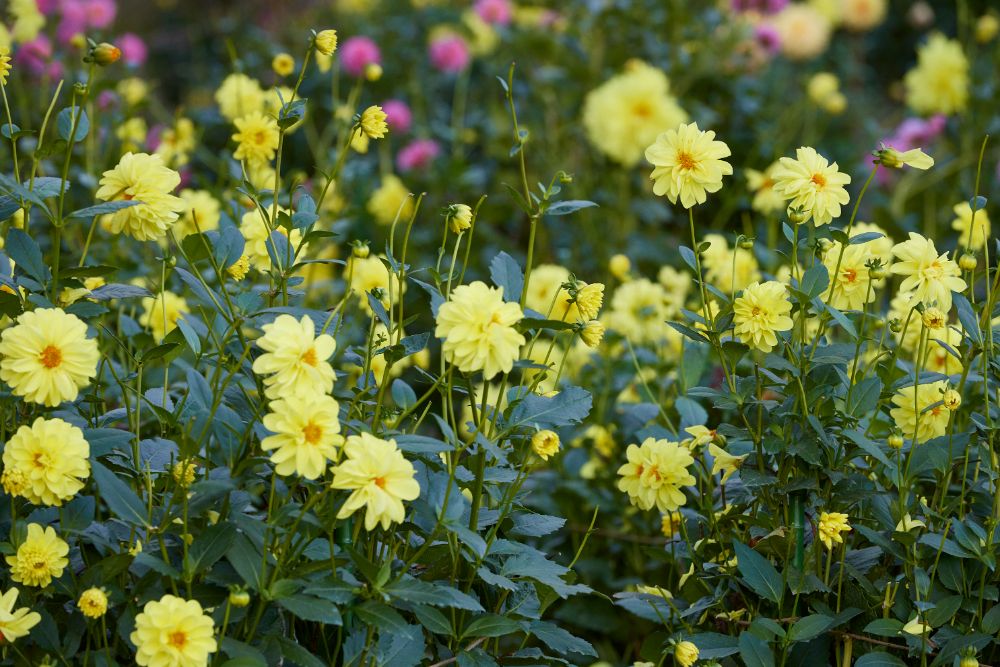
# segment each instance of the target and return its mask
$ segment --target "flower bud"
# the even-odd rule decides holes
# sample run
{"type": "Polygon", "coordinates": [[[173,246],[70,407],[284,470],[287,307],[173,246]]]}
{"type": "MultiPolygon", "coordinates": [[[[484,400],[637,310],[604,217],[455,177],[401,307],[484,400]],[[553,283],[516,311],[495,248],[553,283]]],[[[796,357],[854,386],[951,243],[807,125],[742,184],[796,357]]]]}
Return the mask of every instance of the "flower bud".
{"type": "Polygon", "coordinates": [[[631,269],[631,263],[628,257],[622,254],[616,254],[609,259],[609,269],[612,275],[617,279],[621,281],[627,280],[631,269]]]}
{"type": "Polygon", "coordinates": [[[560,450],[560,440],[558,434],[550,430],[540,430],[533,435],[531,442],[531,447],[535,454],[546,461],[560,450]]]}
{"type": "Polygon", "coordinates": [[[229,596],[229,602],[233,607],[242,608],[248,606],[250,602],[250,596],[248,592],[244,590],[232,590],[229,596]]]}
{"type": "Polygon", "coordinates": [[[90,55],[94,62],[101,66],[105,66],[110,65],[118,61],[121,57],[122,53],[120,49],[112,44],[104,42],[94,46],[91,50],[90,55]]]}
{"type": "Polygon", "coordinates": [[[902,448],[904,443],[902,435],[898,433],[893,433],[888,437],[887,442],[889,447],[897,450],[902,448]]]}
{"type": "Polygon", "coordinates": [[[368,257],[370,253],[369,244],[365,241],[355,241],[352,248],[352,255],[360,259],[364,259],[368,257]]]}
{"type": "Polygon", "coordinates": [[[967,252],[961,255],[958,263],[960,268],[964,271],[974,271],[977,266],[977,258],[973,253],[967,252]]]}
{"type": "Polygon", "coordinates": [[[450,230],[454,233],[458,234],[467,230],[471,227],[473,214],[471,207],[465,204],[452,204],[446,211],[446,219],[450,230]]]}
{"type": "Polygon", "coordinates": [[[754,246],[754,238],[741,238],[738,244],[738,248],[745,250],[751,250],[754,246]]]}
{"type": "Polygon", "coordinates": [[[333,29],[327,29],[319,32],[314,39],[314,43],[316,50],[326,56],[331,56],[336,50],[338,43],[337,32],[333,29]]]}
{"type": "Polygon", "coordinates": [[[940,310],[934,307],[926,308],[922,315],[922,321],[925,327],[929,329],[941,329],[945,327],[947,323],[947,316],[940,310]]]}
{"type": "Polygon", "coordinates": [[[942,401],[943,405],[950,411],[955,411],[960,407],[962,402],[961,396],[955,389],[949,389],[943,394],[942,401]]]}
{"type": "Polygon", "coordinates": [[[369,63],[365,68],[364,73],[367,80],[373,82],[380,80],[383,74],[383,68],[378,63],[369,63]]]}
{"type": "Polygon", "coordinates": [[[900,333],[902,330],[902,324],[898,318],[893,318],[889,323],[889,328],[892,333],[900,333]]]}
{"type": "Polygon", "coordinates": [[[383,139],[388,131],[387,116],[380,106],[373,105],[366,108],[359,117],[358,124],[364,135],[370,139],[383,139]]]}
{"type": "Polygon", "coordinates": [[[789,223],[796,225],[801,224],[809,220],[810,216],[809,212],[799,207],[788,206],[786,213],[789,223]]]}
{"type": "Polygon", "coordinates": [[[975,27],[975,34],[976,40],[980,43],[986,43],[991,41],[1000,31],[1000,19],[994,14],[985,14],[977,20],[975,27]]]}
{"type": "Polygon", "coordinates": [[[874,266],[869,268],[869,277],[873,280],[881,280],[887,278],[889,274],[888,270],[883,265],[874,266]]]}

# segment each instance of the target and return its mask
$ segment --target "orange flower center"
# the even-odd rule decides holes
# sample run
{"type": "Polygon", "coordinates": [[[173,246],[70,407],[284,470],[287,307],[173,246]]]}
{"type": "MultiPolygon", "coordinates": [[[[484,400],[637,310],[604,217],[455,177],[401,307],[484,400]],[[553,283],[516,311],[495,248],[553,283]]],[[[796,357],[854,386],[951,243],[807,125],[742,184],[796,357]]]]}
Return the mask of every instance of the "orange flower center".
{"type": "Polygon", "coordinates": [[[385,477],[379,476],[373,480],[374,484],[381,489],[385,489],[387,482],[385,477]]]}
{"type": "Polygon", "coordinates": [[[844,269],[843,273],[845,281],[849,283],[854,283],[857,278],[857,271],[853,269],[844,269]]]}
{"type": "Polygon", "coordinates": [[[825,187],[827,183],[827,179],[823,174],[819,173],[814,173],[811,178],[811,182],[821,188],[825,187]]]}
{"type": "Polygon", "coordinates": [[[187,642],[186,632],[180,631],[176,631],[169,634],[168,639],[168,643],[175,648],[179,650],[182,650],[187,642]]]}
{"type": "Polygon", "coordinates": [[[309,348],[303,355],[301,359],[303,363],[313,367],[316,367],[318,363],[317,355],[314,348],[309,348]]]}
{"type": "Polygon", "coordinates": [[[682,169],[689,170],[693,169],[697,166],[697,162],[690,154],[685,151],[678,151],[676,158],[677,163],[682,169]]]}
{"type": "Polygon", "coordinates": [[[260,145],[264,145],[266,141],[266,133],[261,130],[253,134],[253,140],[256,144],[260,145]]]}
{"type": "Polygon", "coordinates": [[[652,108],[650,104],[644,101],[640,101],[633,106],[633,113],[637,116],[643,118],[648,118],[652,116],[652,108]]]}
{"type": "Polygon", "coordinates": [[[758,316],[761,312],[761,311],[760,307],[756,306],[754,306],[751,311],[751,316],[755,316],[754,317],[758,316]]]}
{"type": "Polygon", "coordinates": [[[323,429],[312,422],[308,422],[303,429],[303,434],[307,443],[314,445],[318,443],[321,438],[323,433],[323,429]]]}
{"type": "Polygon", "coordinates": [[[942,277],[944,272],[943,268],[938,260],[934,260],[927,268],[925,272],[928,278],[937,279],[942,277]]]}
{"type": "Polygon", "coordinates": [[[39,356],[39,360],[42,365],[49,369],[52,369],[60,365],[62,361],[62,354],[59,348],[53,345],[49,345],[43,349],[39,356]]]}

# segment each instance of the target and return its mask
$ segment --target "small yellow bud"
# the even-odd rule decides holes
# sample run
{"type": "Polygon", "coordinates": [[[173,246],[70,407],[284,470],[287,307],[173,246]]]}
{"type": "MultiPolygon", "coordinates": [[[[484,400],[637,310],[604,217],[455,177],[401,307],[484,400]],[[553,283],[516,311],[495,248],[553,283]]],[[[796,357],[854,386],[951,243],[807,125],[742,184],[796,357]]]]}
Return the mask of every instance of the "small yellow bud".
{"type": "Polygon", "coordinates": [[[108,599],[106,594],[102,588],[93,587],[84,591],[79,598],[77,605],[83,615],[89,618],[96,619],[101,617],[106,613],[108,605],[108,599]]]}
{"type": "Polygon", "coordinates": [[[786,213],[789,223],[796,225],[801,224],[809,220],[810,216],[810,213],[802,208],[789,206],[787,209],[786,213]]]}
{"type": "Polygon", "coordinates": [[[368,257],[370,253],[370,251],[368,243],[364,241],[357,241],[353,243],[352,251],[352,255],[360,259],[364,259],[368,257]]]}
{"type": "Polygon", "coordinates": [[[248,592],[244,590],[232,590],[229,596],[229,602],[233,607],[242,608],[248,606],[250,602],[250,596],[248,592]]]}
{"type": "Polygon", "coordinates": [[[314,39],[314,44],[317,51],[326,56],[331,56],[336,50],[338,43],[337,31],[333,29],[327,29],[319,32],[314,39]]]}
{"type": "Polygon", "coordinates": [[[977,266],[977,259],[974,254],[966,252],[961,255],[958,263],[960,268],[964,271],[974,271],[977,266]]]}
{"type": "Polygon", "coordinates": [[[926,308],[922,315],[922,321],[925,327],[932,330],[941,329],[945,327],[947,323],[947,316],[940,310],[934,307],[926,308]]]}
{"type": "Polygon", "coordinates": [[[560,440],[558,434],[550,430],[540,430],[533,435],[531,443],[532,450],[541,458],[546,461],[560,450],[560,440]]]}
{"type": "Polygon", "coordinates": [[[893,433],[887,438],[887,443],[891,448],[896,449],[902,449],[904,442],[903,437],[897,433],[893,433]]]}
{"type": "Polygon", "coordinates": [[[986,43],[991,41],[1000,31],[1000,19],[993,13],[982,15],[977,21],[975,27],[975,34],[976,40],[980,43],[986,43]]]}
{"type": "Polygon", "coordinates": [[[628,257],[622,254],[616,254],[609,259],[609,269],[612,275],[617,279],[621,281],[626,281],[628,279],[631,268],[631,263],[628,257]]]}
{"type": "Polygon", "coordinates": [[[446,217],[449,227],[452,232],[457,234],[468,230],[471,226],[473,214],[472,210],[467,204],[453,204],[447,208],[446,217]]]}
{"type": "Polygon", "coordinates": [[[295,60],[289,53],[277,53],[272,60],[272,70],[279,76],[284,77],[289,75],[295,70],[295,60]]]}
{"type": "Polygon", "coordinates": [[[365,76],[368,81],[373,82],[380,80],[383,74],[383,68],[378,63],[369,63],[365,69],[365,76]]]}
{"type": "Polygon", "coordinates": [[[956,390],[950,389],[943,394],[942,401],[943,404],[948,410],[953,411],[957,410],[961,405],[962,401],[961,396],[956,390]]]}
{"type": "Polygon", "coordinates": [[[364,135],[371,139],[380,139],[384,137],[388,131],[387,116],[380,106],[372,105],[365,109],[360,116],[358,124],[364,135]]]}

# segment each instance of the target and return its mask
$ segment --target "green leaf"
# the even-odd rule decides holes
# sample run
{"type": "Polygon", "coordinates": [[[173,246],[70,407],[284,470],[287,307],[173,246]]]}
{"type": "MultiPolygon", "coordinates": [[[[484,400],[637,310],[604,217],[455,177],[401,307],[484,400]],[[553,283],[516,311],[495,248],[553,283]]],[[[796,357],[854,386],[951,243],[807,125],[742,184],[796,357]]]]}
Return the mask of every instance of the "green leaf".
{"type": "Polygon", "coordinates": [[[512,302],[519,301],[523,287],[524,279],[522,270],[516,261],[508,254],[500,251],[493,259],[490,264],[490,277],[495,285],[502,288],[505,301],[512,302]]]}
{"type": "Polygon", "coordinates": [[[262,556],[249,539],[244,534],[238,534],[226,554],[227,559],[246,584],[255,590],[259,590],[261,580],[262,556]]]}
{"type": "Polygon", "coordinates": [[[97,216],[116,212],[120,210],[141,204],[142,202],[138,200],[117,200],[102,203],[72,212],[66,217],[73,218],[92,218],[97,216]]]}
{"type": "Polygon", "coordinates": [[[286,597],[278,598],[278,604],[300,619],[330,625],[342,625],[341,615],[335,605],[327,600],[303,594],[286,597]]]}
{"type": "Polygon", "coordinates": [[[799,287],[799,289],[811,298],[818,296],[826,290],[830,284],[828,271],[825,265],[821,263],[817,263],[803,274],[799,287]]]}
{"type": "Polygon", "coordinates": [[[895,619],[886,619],[876,619],[867,624],[863,631],[864,633],[887,637],[893,637],[898,635],[902,629],[903,623],[895,619]]]}
{"type": "Polygon", "coordinates": [[[592,403],[591,393],[579,387],[571,386],[565,388],[553,397],[548,397],[530,394],[517,404],[512,413],[510,426],[533,425],[540,428],[562,426],[582,421],[589,414],[592,403]]]}
{"type": "Polygon", "coordinates": [[[559,216],[567,215],[582,209],[599,206],[595,202],[586,200],[566,200],[551,205],[545,212],[546,215],[559,216]]]}
{"type": "Polygon", "coordinates": [[[981,623],[981,630],[989,635],[993,635],[1000,631],[1000,604],[999,604],[992,607],[983,617],[981,623]]]}
{"type": "Polygon", "coordinates": [[[413,611],[418,620],[426,629],[432,633],[449,637],[454,636],[454,632],[451,623],[445,615],[437,609],[433,607],[421,605],[416,605],[413,611]]]}
{"type": "Polygon", "coordinates": [[[774,657],[771,649],[767,642],[748,631],[743,631],[740,636],[738,643],[740,655],[742,658],[746,667],[774,667],[774,657]]]}
{"type": "Polygon", "coordinates": [[[766,558],[739,542],[734,542],[734,548],[738,561],[738,568],[746,584],[757,593],[772,602],[780,603],[783,593],[783,584],[781,576],[777,570],[766,558]]]}
{"type": "Polygon", "coordinates": [[[12,227],[8,232],[5,243],[4,250],[9,257],[26,273],[40,283],[45,283],[51,276],[49,269],[44,262],[41,251],[37,243],[22,230],[12,227]]]}
{"type": "Polygon", "coordinates": [[[113,514],[130,524],[146,526],[148,517],[145,505],[130,487],[119,477],[97,461],[91,461],[92,476],[97,486],[101,496],[113,514]]]}
{"type": "Polygon", "coordinates": [[[589,642],[573,635],[569,632],[553,623],[542,621],[531,621],[529,631],[537,637],[545,647],[563,655],[571,653],[597,657],[597,653],[589,642]]]}
{"type": "Polygon", "coordinates": [[[282,655],[301,667],[327,667],[327,663],[321,660],[296,642],[281,636],[270,637],[280,646],[282,655]]]}
{"type": "Polygon", "coordinates": [[[411,636],[413,627],[408,624],[397,611],[382,603],[373,600],[369,600],[355,609],[356,616],[368,625],[372,625],[381,633],[398,633],[411,636]]]}
{"type": "Polygon", "coordinates": [[[398,581],[387,587],[383,588],[383,592],[395,598],[408,602],[429,605],[449,607],[477,612],[483,611],[483,607],[471,596],[449,586],[432,584],[409,576],[405,576],[398,581]]]}
{"type": "Polygon", "coordinates": [[[523,631],[520,623],[507,617],[495,614],[488,614],[483,616],[478,617],[466,626],[462,634],[462,639],[471,638],[487,638],[500,637],[523,631]]]}
{"type": "Polygon", "coordinates": [[[892,655],[884,652],[876,651],[877,652],[868,653],[858,658],[854,663],[854,667],[905,667],[906,663],[892,655]]]}
{"type": "Polygon", "coordinates": [[[820,614],[806,616],[801,618],[792,625],[788,632],[788,637],[789,641],[803,641],[811,639],[825,632],[832,627],[834,623],[834,619],[828,616],[820,614]]]}
{"type": "Polygon", "coordinates": [[[237,529],[230,523],[220,523],[209,527],[194,540],[188,553],[190,570],[194,573],[200,572],[209,568],[227,553],[237,535],[237,529]]]}
{"type": "Polygon", "coordinates": [[[738,642],[737,638],[729,635],[725,635],[714,632],[706,632],[692,636],[689,640],[699,648],[699,657],[704,660],[716,659],[735,654],[739,651],[738,642]]]}
{"type": "Polygon", "coordinates": [[[65,108],[58,113],[57,120],[57,128],[59,136],[65,141],[72,143],[78,142],[87,136],[90,128],[90,124],[86,112],[79,107],[74,106],[65,108]],[[71,134],[73,131],[74,120],[76,124],[75,132],[71,141],[71,134]]]}

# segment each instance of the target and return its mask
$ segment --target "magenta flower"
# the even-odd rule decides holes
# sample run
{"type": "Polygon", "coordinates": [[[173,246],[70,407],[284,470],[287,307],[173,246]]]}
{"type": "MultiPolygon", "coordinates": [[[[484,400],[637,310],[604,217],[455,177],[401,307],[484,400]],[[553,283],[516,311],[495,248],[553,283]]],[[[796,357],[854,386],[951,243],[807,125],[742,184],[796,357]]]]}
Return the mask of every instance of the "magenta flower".
{"type": "Polygon", "coordinates": [[[753,11],[768,14],[778,13],[788,5],[788,0],[731,0],[731,6],[734,11],[741,12],[753,11]]]}
{"type": "Polygon", "coordinates": [[[412,142],[399,151],[396,159],[397,167],[400,172],[407,172],[416,169],[426,169],[437,158],[440,153],[440,147],[438,143],[431,139],[419,139],[412,142]]]}
{"type": "Polygon", "coordinates": [[[390,99],[383,103],[382,108],[387,117],[387,121],[394,134],[403,134],[408,133],[412,125],[412,113],[408,105],[401,100],[395,99],[390,99]]]}
{"type": "Polygon", "coordinates": [[[117,6],[115,0],[83,0],[87,23],[89,27],[100,29],[106,28],[114,21],[117,10],[117,6]]]}
{"type": "Polygon", "coordinates": [[[355,36],[346,40],[340,48],[340,60],[346,72],[352,76],[357,77],[363,76],[369,64],[381,64],[381,53],[376,43],[371,39],[365,36],[355,36]]]}
{"type": "Polygon", "coordinates": [[[494,25],[505,26],[509,24],[512,18],[512,6],[509,0],[478,0],[474,6],[474,10],[484,22],[494,25]]]}
{"type": "Polygon", "coordinates": [[[144,64],[148,56],[148,50],[145,43],[139,36],[132,33],[125,33],[116,40],[116,45],[121,49],[123,58],[126,63],[131,66],[140,66],[144,64]]]}
{"type": "Polygon", "coordinates": [[[456,35],[447,35],[434,40],[429,47],[429,55],[432,65],[441,72],[450,73],[457,73],[468,67],[471,57],[468,46],[464,39],[456,35]]]}
{"type": "Polygon", "coordinates": [[[23,43],[16,52],[15,59],[19,67],[23,67],[35,76],[41,76],[46,72],[53,53],[52,43],[43,33],[33,40],[23,43]]]}

